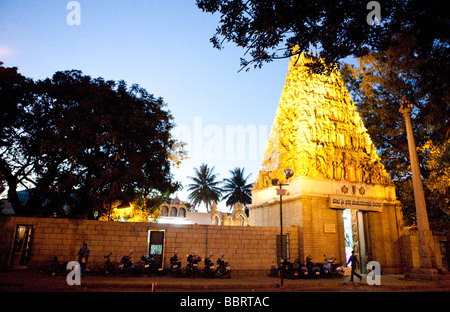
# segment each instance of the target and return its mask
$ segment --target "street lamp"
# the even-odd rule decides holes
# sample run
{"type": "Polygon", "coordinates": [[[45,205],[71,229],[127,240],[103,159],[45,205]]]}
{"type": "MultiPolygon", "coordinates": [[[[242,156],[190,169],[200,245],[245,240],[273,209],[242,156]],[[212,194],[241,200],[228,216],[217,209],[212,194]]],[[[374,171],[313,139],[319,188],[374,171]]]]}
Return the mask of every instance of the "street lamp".
{"type": "MultiPolygon", "coordinates": [[[[280,182],[278,185],[279,179],[274,178],[276,179],[272,179],[272,185],[275,186],[279,185],[279,189],[277,189],[277,193],[280,197],[280,250],[280,262],[281,266],[280,277],[280,286],[283,287],[284,280],[283,279],[284,264],[283,245],[283,232],[282,211],[282,196],[286,194],[286,190],[282,188],[283,185],[287,185],[289,184],[284,184],[280,182]]],[[[290,169],[286,169],[285,171],[284,169],[284,174],[287,180],[293,176],[294,172],[290,169]]]]}
{"type": "Polygon", "coordinates": [[[432,236],[430,231],[423,188],[420,172],[419,164],[416,149],[411,122],[411,112],[413,108],[413,104],[405,98],[402,98],[400,110],[399,111],[403,114],[405,121],[410,159],[414,192],[418,232],[419,253],[420,259],[420,265],[421,269],[419,274],[427,274],[425,275],[433,274],[432,269],[436,267],[436,260],[432,245],[432,236]]]}

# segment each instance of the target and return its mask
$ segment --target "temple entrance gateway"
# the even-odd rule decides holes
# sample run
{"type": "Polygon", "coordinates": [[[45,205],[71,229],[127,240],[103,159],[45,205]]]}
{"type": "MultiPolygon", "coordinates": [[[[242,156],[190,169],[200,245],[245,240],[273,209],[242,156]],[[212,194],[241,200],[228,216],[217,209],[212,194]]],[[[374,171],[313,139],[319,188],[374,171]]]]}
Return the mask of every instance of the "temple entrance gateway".
{"type": "MultiPolygon", "coordinates": [[[[366,263],[365,259],[367,250],[364,220],[363,216],[363,212],[351,209],[345,209],[343,211],[345,246],[345,258],[347,262],[350,257],[353,250],[357,257],[360,264],[360,268],[362,273],[366,273],[366,263]]],[[[351,267],[351,264],[347,265],[351,267]]]]}
{"type": "Polygon", "coordinates": [[[398,273],[401,268],[401,263],[398,240],[403,231],[401,204],[396,198],[395,186],[388,175],[373,143],[338,71],[333,69],[326,75],[310,72],[309,62],[322,61],[314,56],[302,53],[291,58],[285,83],[278,106],[260,172],[252,190],[252,203],[249,207],[249,224],[253,226],[278,226],[280,222],[279,201],[276,191],[272,185],[272,180],[276,179],[285,184],[286,194],[283,198],[283,226],[298,227],[298,255],[294,255],[295,250],[290,250],[292,259],[298,256],[303,262],[308,254],[318,261],[325,255],[334,255],[338,262],[346,261],[354,248],[364,273],[366,252],[370,251],[386,272],[398,273]],[[295,174],[287,180],[283,172],[288,168],[295,174]]]}

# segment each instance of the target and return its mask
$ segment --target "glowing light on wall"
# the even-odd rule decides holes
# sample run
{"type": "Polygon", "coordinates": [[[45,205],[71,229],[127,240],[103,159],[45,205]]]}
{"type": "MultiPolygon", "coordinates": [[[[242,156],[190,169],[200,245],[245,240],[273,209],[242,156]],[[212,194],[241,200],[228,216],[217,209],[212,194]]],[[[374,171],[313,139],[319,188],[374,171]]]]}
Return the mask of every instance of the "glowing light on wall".
{"type": "Polygon", "coordinates": [[[173,218],[160,216],[157,220],[156,223],[171,224],[193,224],[188,219],[180,218],[173,218]]]}

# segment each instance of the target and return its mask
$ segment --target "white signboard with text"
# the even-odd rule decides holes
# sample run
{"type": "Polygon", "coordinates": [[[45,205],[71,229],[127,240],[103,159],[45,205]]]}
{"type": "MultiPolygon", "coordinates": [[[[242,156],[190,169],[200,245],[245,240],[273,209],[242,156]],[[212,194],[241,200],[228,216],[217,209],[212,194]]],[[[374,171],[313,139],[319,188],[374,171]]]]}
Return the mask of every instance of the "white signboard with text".
{"type": "Polygon", "coordinates": [[[341,209],[352,209],[364,211],[371,211],[382,212],[383,202],[379,200],[367,198],[360,198],[344,196],[330,196],[330,208],[341,209]]]}

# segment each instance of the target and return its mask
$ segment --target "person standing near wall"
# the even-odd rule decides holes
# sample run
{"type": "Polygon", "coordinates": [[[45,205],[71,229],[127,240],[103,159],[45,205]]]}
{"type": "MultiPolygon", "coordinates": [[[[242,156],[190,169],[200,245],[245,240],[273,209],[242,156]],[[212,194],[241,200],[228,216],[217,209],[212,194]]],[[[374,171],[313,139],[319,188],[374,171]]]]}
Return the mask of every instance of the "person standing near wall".
{"type": "Polygon", "coordinates": [[[80,265],[81,273],[82,277],[84,273],[85,272],[88,259],[90,254],[90,250],[88,248],[86,243],[84,243],[82,249],[81,247],[78,253],[78,261],[80,265]]]}

